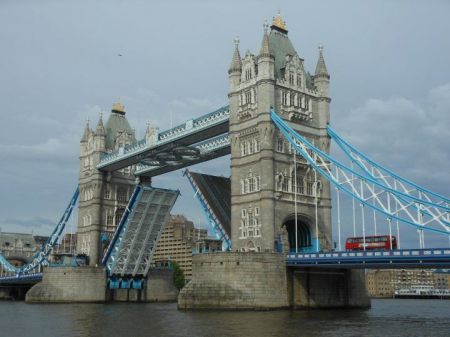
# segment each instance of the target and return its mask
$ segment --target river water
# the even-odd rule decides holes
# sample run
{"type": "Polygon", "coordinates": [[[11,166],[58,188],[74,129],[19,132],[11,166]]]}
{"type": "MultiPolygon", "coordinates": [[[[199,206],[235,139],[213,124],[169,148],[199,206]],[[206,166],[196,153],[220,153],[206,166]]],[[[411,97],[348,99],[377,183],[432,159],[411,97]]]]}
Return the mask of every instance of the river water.
{"type": "Polygon", "coordinates": [[[372,299],[372,309],[366,311],[358,310],[331,310],[297,311],[284,310],[260,312],[250,311],[178,311],[174,303],[131,304],[125,303],[101,304],[68,304],[48,305],[26,304],[22,302],[0,302],[0,337],[8,337],[45,337],[106,336],[111,337],[122,336],[129,337],[152,336],[212,336],[216,337],[229,336],[261,337],[266,336],[282,337],[347,336],[434,336],[450,337],[450,300],[372,299]]]}

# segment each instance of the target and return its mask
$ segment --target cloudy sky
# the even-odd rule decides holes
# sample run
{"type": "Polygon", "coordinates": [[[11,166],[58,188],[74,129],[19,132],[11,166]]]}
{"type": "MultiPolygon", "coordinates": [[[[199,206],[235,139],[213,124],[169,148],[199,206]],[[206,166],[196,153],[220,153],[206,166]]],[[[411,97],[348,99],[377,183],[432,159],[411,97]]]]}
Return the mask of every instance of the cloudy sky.
{"type": "MultiPolygon", "coordinates": [[[[101,111],[108,115],[112,103],[119,99],[126,107],[128,119],[142,138],[147,121],[155,123],[163,130],[171,125],[208,112],[227,104],[227,73],[233,49],[233,38],[240,36],[242,54],[248,49],[255,53],[259,50],[264,19],[270,20],[279,8],[287,24],[290,38],[309,70],[314,72],[318,44],[325,44],[325,58],[331,77],[332,125],[355,145],[373,158],[416,182],[444,195],[450,196],[450,38],[449,2],[443,1],[226,1],[171,1],[157,2],[130,0],[123,1],[1,0],[0,5],[0,117],[0,226],[2,230],[48,234],[58,220],[77,184],[79,141],[87,118],[95,124],[101,111]]],[[[180,189],[182,193],[175,210],[186,214],[193,220],[204,224],[203,217],[188,183],[178,171],[155,180],[155,185],[180,189]]],[[[198,171],[228,175],[228,157],[194,167],[198,171]]],[[[429,236],[426,240],[440,245],[449,241],[429,236]]]]}

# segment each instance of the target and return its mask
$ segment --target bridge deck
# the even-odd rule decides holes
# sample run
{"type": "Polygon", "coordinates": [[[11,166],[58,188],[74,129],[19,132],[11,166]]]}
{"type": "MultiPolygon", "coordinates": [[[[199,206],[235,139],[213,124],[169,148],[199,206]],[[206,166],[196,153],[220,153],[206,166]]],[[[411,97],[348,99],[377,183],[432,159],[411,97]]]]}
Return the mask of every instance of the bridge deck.
{"type": "Polygon", "coordinates": [[[450,268],[450,248],[431,248],[429,249],[409,249],[385,251],[347,251],[343,252],[315,253],[301,254],[303,253],[290,253],[285,260],[288,267],[339,268],[370,269],[414,268],[450,268]]]}
{"type": "Polygon", "coordinates": [[[0,285],[8,285],[27,284],[34,284],[40,282],[42,279],[43,274],[41,273],[33,273],[35,274],[30,274],[15,276],[6,276],[0,277],[0,285]]]}

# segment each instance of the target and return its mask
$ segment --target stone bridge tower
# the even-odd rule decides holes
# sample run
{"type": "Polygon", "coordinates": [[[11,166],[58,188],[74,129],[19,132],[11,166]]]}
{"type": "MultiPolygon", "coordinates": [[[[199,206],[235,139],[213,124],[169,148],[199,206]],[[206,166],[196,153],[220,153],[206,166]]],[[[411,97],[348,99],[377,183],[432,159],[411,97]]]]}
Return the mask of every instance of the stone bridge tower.
{"type": "Polygon", "coordinates": [[[285,23],[279,15],[274,18],[271,26],[265,25],[261,48],[257,56],[247,51],[242,59],[237,41],[229,73],[230,90],[229,88],[232,192],[232,237],[233,251],[273,251],[280,248],[279,242],[283,242],[283,250],[313,251],[331,248],[331,200],[329,183],[313,171],[303,158],[298,155],[294,166],[293,150],[290,145],[277,130],[270,118],[271,107],[298,132],[324,151],[329,152],[329,140],[326,129],[330,119],[329,108],[329,77],[320,46],[319,56],[314,76],[306,71],[303,60],[295,50],[289,38],[285,23]],[[295,199],[297,199],[297,217],[295,213],[295,199]],[[297,226],[297,244],[295,232],[297,226]]]}
{"type": "Polygon", "coordinates": [[[135,141],[135,135],[126,118],[123,104],[115,103],[105,127],[101,115],[94,132],[87,122],[80,144],[80,165],[79,186],[80,190],[77,241],[77,250],[79,254],[83,253],[89,256],[90,265],[97,265],[103,256],[103,252],[121,218],[135,185],[134,168],[130,167],[122,169],[112,173],[104,173],[96,169],[102,154],[116,150],[135,141]]]}

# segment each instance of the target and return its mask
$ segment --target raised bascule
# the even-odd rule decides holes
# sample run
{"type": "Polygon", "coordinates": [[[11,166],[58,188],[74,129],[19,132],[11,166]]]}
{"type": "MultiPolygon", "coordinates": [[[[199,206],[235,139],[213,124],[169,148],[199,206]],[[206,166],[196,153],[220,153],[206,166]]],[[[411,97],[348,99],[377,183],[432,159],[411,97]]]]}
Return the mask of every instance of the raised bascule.
{"type": "MultiPolygon", "coordinates": [[[[116,102],[105,126],[101,116],[94,131],[87,123],[81,142],[79,186],[60,222],[48,242],[30,263],[20,268],[13,267],[0,255],[0,262],[8,277],[0,278],[0,283],[35,282],[42,279],[41,266],[48,264],[49,253],[60,237],[79,194],[78,237],[77,252],[88,256],[91,268],[67,272],[83,282],[96,283],[97,294],[85,293],[85,283],[77,289],[88,299],[105,300],[106,287],[112,291],[127,289],[126,299],[130,299],[130,290],[146,291],[165,280],[154,269],[152,258],[164,224],[178,196],[179,192],[150,186],[152,177],[231,154],[231,178],[217,177],[184,171],[206,216],[212,234],[223,243],[223,252],[197,254],[193,259],[193,278],[181,291],[178,297],[179,308],[239,308],[243,309],[359,307],[370,307],[364,280],[364,268],[420,267],[450,267],[450,248],[426,248],[425,233],[435,233],[450,238],[450,200],[403,178],[372,160],[341,137],[330,125],[330,78],[321,47],[314,75],[308,72],[290,40],[285,22],[277,14],[270,27],[265,24],[261,47],[257,55],[248,52],[241,58],[237,39],[229,73],[228,105],[163,132],[149,125],[144,139],[138,141],[127,120],[124,106],[116,102]],[[366,237],[386,232],[397,237],[399,247],[383,251],[368,251],[366,237]],[[344,251],[341,227],[352,223],[354,236],[361,232],[361,251],[344,251]],[[418,232],[419,248],[400,249],[400,228],[418,232]],[[334,218],[338,231],[332,237],[332,192],[336,202],[334,218]],[[341,153],[338,160],[329,154],[332,142],[341,153]],[[352,209],[342,213],[343,197],[351,201],[352,209]],[[343,213],[351,213],[353,220],[342,224],[343,213]]],[[[51,297],[51,285],[58,278],[52,268],[46,268],[43,283],[30,291],[30,298],[51,297]]]]}

